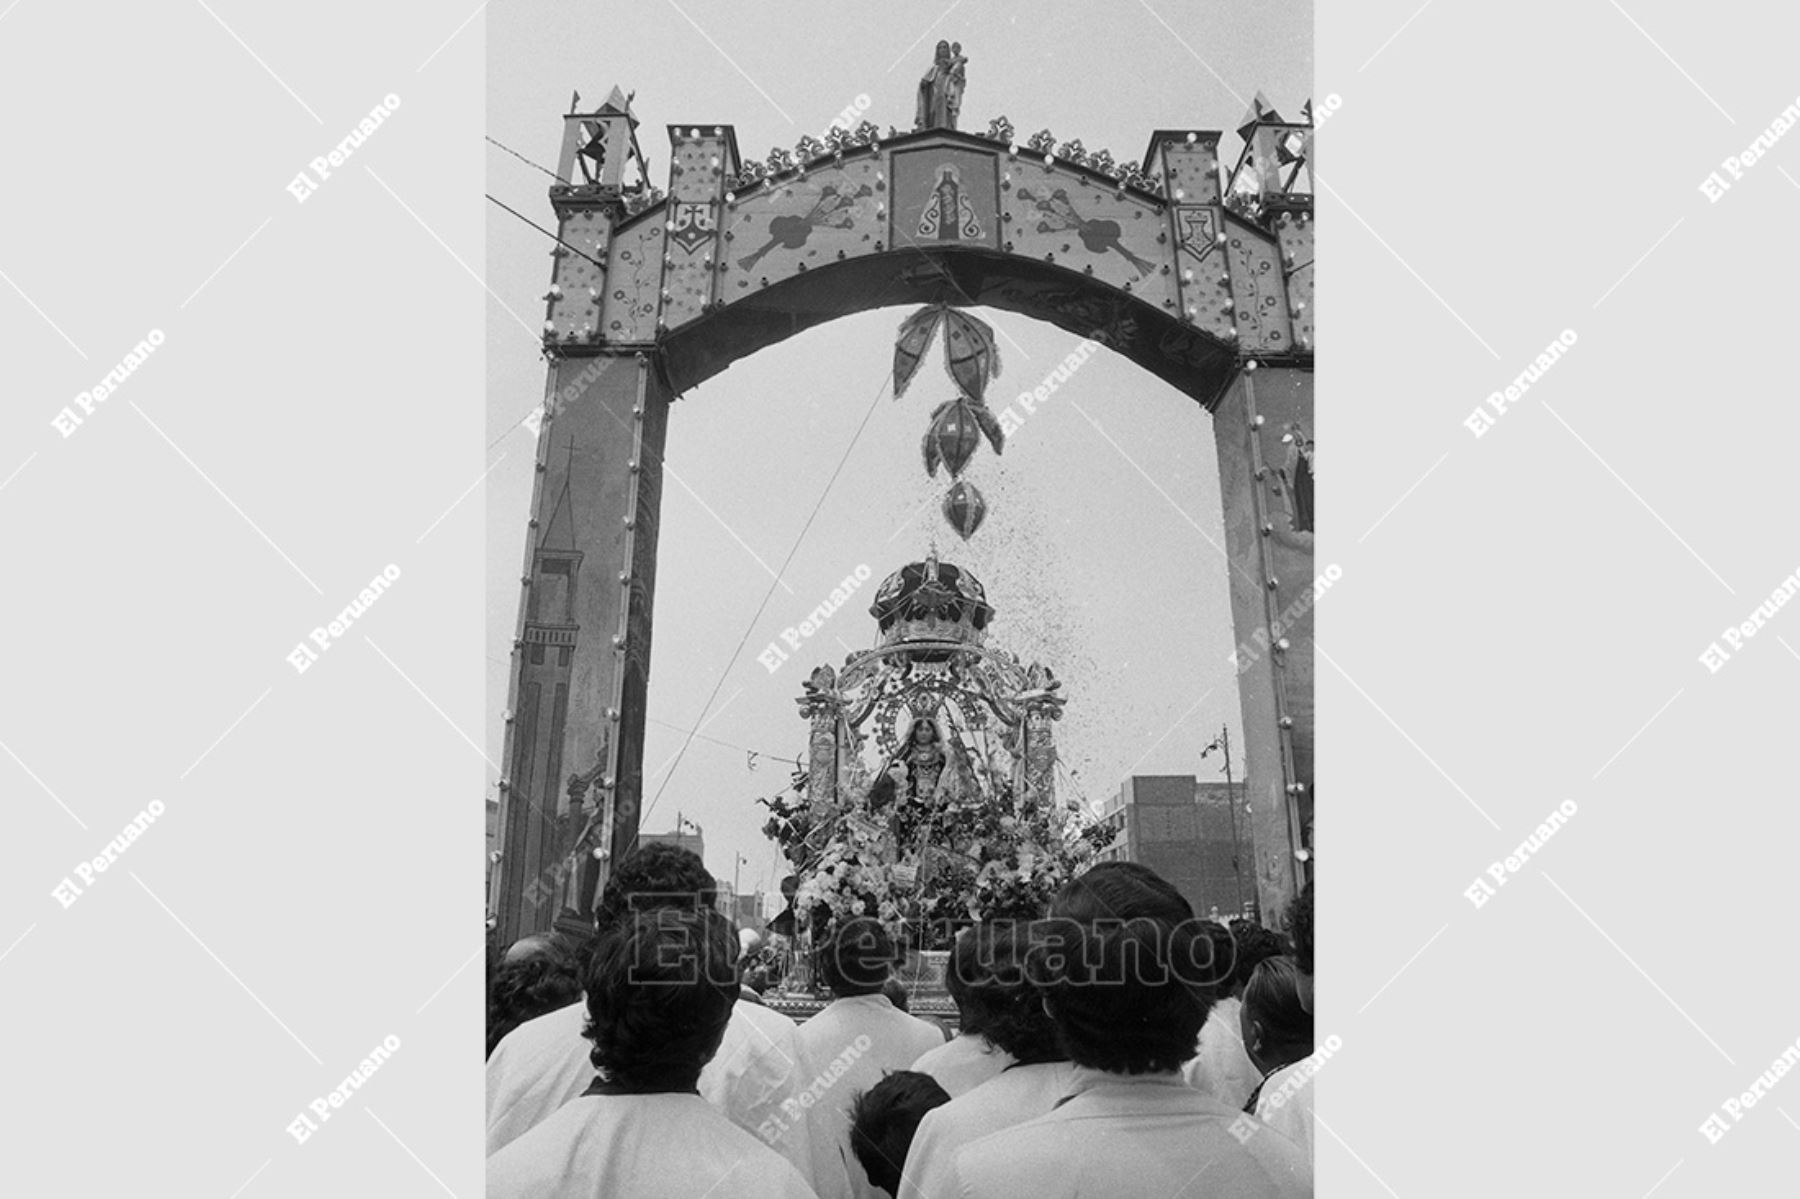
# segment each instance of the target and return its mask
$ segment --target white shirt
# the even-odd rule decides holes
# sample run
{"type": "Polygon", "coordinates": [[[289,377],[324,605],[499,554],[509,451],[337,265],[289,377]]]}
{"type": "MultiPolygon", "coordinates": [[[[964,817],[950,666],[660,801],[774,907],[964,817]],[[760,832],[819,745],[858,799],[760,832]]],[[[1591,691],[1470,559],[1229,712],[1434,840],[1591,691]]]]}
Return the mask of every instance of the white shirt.
{"type": "Polygon", "coordinates": [[[885,1193],[872,1186],[849,1144],[850,1108],[857,1094],[874,1086],[887,1071],[908,1069],[925,1051],[944,1043],[939,1028],[895,1009],[885,995],[873,995],[836,999],[798,1028],[802,1054],[816,1073],[793,1105],[808,1124],[814,1163],[809,1178],[821,1199],[886,1199],[885,1193]]]}
{"type": "Polygon", "coordinates": [[[1241,1111],[1262,1078],[1261,1073],[1251,1061],[1243,1044],[1240,1025],[1241,999],[1227,998],[1215,1003],[1199,1035],[1195,1057],[1183,1066],[1183,1075],[1189,1085],[1215,1099],[1224,1106],[1241,1111]]]}
{"type": "Polygon", "coordinates": [[[926,1114],[917,1129],[906,1159],[901,1188],[901,1199],[931,1199],[949,1193],[947,1177],[956,1154],[971,1142],[1049,1113],[1072,1090],[1078,1068],[1066,1061],[1011,1067],[994,1078],[926,1114]]]}
{"type": "Polygon", "coordinates": [[[1312,1077],[1319,1065],[1311,1058],[1306,1058],[1275,1071],[1269,1075],[1258,1098],[1256,1115],[1298,1147],[1311,1162],[1314,1151],[1314,1089],[1312,1077]]]}
{"type": "Polygon", "coordinates": [[[981,1036],[964,1034],[925,1052],[910,1066],[911,1070],[930,1075],[953,1099],[972,1090],[1000,1073],[1013,1063],[1013,1057],[981,1036]]]}
{"type": "Polygon", "coordinates": [[[1312,1199],[1311,1166],[1297,1148],[1282,1137],[1250,1136],[1241,1141],[1231,1128],[1235,1120],[1246,1118],[1188,1087],[1178,1072],[1132,1076],[1080,1069],[1074,1080],[1074,1094],[1046,1115],[973,1142],[957,1153],[943,1185],[930,1199],[1090,1199],[1166,1199],[1182,1193],[1245,1199],[1312,1199]],[[1204,1183],[1192,1189],[1203,1173],[1204,1183]]]}
{"type": "Polygon", "coordinates": [[[815,1199],[798,1170],[754,1137],[736,1127],[697,1094],[674,1094],[579,1096],[487,1159],[486,1194],[490,1199],[687,1199],[705,1195],[731,1196],[737,1199],[815,1199]]]}
{"type": "MultiPolygon", "coordinates": [[[[735,1125],[757,1135],[805,1174],[811,1167],[811,1149],[806,1122],[782,1117],[782,1106],[810,1081],[813,1073],[803,1063],[796,1024],[786,1016],[756,1004],[736,1003],[719,1050],[701,1071],[698,1087],[701,1097],[718,1107],[735,1125]]],[[[581,1035],[587,1019],[585,998],[525,1023],[503,1038],[487,1062],[487,1152],[490,1156],[547,1119],[586,1089],[597,1074],[589,1056],[593,1043],[581,1035]]]]}

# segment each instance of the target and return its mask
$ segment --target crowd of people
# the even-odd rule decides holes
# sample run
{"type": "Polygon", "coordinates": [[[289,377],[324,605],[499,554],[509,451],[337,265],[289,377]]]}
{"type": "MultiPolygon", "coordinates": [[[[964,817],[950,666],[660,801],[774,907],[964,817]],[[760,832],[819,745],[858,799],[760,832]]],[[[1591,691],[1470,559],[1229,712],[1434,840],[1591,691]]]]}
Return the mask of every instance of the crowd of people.
{"type": "Polygon", "coordinates": [[[1285,936],[1251,922],[1198,920],[1183,895],[1149,868],[1121,861],[1097,865],[1065,886],[1038,920],[980,923],[958,936],[945,975],[958,1015],[957,1033],[908,1013],[892,974],[899,955],[886,927],[871,918],[843,920],[817,950],[815,972],[832,999],[802,1024],[764,1005],[743,981],[747,946],[713,905],[714,880],[694,853],[656,843],[639,849],[616,868],[597,907],[591,943],[530,937],[491,962],[487,1086],[487,1193],[493,1197],[701,1196],[946,1199],[1013,1196],[1204,1196],[1293,1199],[1311,1194],[1313,1033],[1311,886],[1287,913],[1285,936]]]}

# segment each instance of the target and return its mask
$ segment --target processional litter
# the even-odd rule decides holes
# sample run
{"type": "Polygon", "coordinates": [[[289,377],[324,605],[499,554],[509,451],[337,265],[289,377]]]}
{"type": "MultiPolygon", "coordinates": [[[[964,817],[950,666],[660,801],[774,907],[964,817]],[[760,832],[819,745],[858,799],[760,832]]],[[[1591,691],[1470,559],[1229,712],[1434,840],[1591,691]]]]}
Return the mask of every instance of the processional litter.
{"type": "MultiPolygon", "coordinates": [[[[670,125],[667,189],[651,186],[630,100],[616,88],[596,109],[568,113],[551,202],[558,223],[543,335],[548,374],[512,664],[500,800],[502,847],[489,907],[503,939],[559,924],[585,928],[610,867],[635,846],[643,803],[643,755],[663,451],[673,401],[756,350],[843,315],[880,307],[909,307],[895,349],[895,396],[938,339],[958,394],[926,417],[925,466],[949,468],[942,513],[960,537],[976,535],[990,507],[962,466],[982,439],[1003,448],[984,390],[1000,369],[990,329],[966,309],[989,306],[1041,319],[1125,357],[1189,395],[1213,416],[1246,758],[1243,795],[1252,830],[1259,911],[1273,920],[1312,870],[1314,511],[1312,121],[1286,121],[1259,94],[1237,130],[1241,144],[1227,169],[1218,130],[1157,130],[1136,164],[1042,130],[1020,142],[1004,116],[978,134],[958,128],[969,59],[946,42],[919,84],[911,132],[863,123],[746,161],[730,125],[670,125]]],[[[804,775],[809,832],[837,821],[818,858],[860,836],[888,875],[888,897],[925,894],[946,863],[908,850],[881,797],[892,787],[913,801],[926,776],[904,761],[927,742],[944,758],[931,780],[933,806],[983,820],[1037,813],[1046,823],[1029,831],[1051,859],[1082,830],[1055,795],[1053,726],[1062,701],[1051,674],[985,644],[986,598],[973,576],[934,556],[896,571],[876,599],[881,645],[814,673],[803,700],[813,728],[804,775]]],[[[1029,867],[987,872],[989,884],[1032,875],[1042,861],[1030,849],[1029,867]]]]}

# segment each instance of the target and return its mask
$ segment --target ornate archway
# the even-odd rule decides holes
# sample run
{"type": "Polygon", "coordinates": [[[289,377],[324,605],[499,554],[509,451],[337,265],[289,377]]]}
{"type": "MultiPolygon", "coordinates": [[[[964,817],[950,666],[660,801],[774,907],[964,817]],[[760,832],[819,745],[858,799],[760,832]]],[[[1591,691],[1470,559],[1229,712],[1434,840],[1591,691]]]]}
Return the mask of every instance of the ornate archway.
{"type": "Polygon", "coordinates": [[[1278,913],[1305,877],[1313,772],[1312,648],[1313,517],[1311,124],[1288,124],[1259,100],[1242,127],[1236,164],[1222,171],[1218,131],[1157,130],[1133,167],[1043,132],[1018,145],[1004,117],[979,135],[939,127],[883,136],[869,123],[744,164],[730,126],[671,126],[668,192],[647,185],[628,101],[616,90],[596,111],[568,115],[552,203],[559,221],[544,337],[550,366],[511,675],[501,790],[502,857],[489,900],[507,940],[565,918],[585,922],[607,866],[635,844],[639,814],[663,451],[671,400],[754,351],[841,315],[892,305],[988,306],[1028,315],[1110,347],[1194,398],[1215,420],[1259,899],[1264,914],[1278,913]]]}

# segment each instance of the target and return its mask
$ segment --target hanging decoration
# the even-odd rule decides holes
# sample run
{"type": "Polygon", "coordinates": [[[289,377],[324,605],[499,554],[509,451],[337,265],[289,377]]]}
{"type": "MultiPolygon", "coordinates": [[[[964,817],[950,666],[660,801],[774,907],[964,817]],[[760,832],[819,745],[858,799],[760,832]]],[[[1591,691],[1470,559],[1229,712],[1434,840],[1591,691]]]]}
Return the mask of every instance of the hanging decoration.
{"type": "Polygon", "coordinates": [[[945,310],[942,306],[933,305],[922,309],[907,317],[901,324],[896,342],[893,373],[893,390],[895,399],[902,397],[922,361],[945,310]]]}
{"type": "Polygon", "coordinates": [[[983,401],[988,381],[1001,375],[1001,365],[992,327],[978,318],[945,305],[930,305],[907,317],[901,324],[896,342],[893,379],[895,399],[901,398],[914,377],[939,327],[945,330],[946,369],[960,390],[977,402],[983,401]]]}
{"type": "Polygon", "coordinates": [[[987,408],[964,397],[938,406],[932,413],[932,422],[921,446],[927,473],[933,477],[940,462],[947,468],[953,479],[959,476],[985,434],[996,455],[1003,451],[1004,435],[999,422],[987,408]]]}
{"type": "Polygon", "coordinates": [[[981,319],[943,304],[924,306],[900,324],[895,349],[893,382],[895,398],[902,396],[919,369],[940,327],[944,330],[945,368],[961,394],[934,409],[921,448],[927,474],[934,477],[941,462],[956,481],[943,503],[945,517],[965,541],[977,531],[986,515],[986,501],[975,487],[959,479],[984,436],[996,454],[1002,453],[1005,435],[998,420],[982,401],[988,382],[1000,374],[1000,361],[993,328],[981,319]]]}
{"type": "Polygon", "coordinates": [[[978,531],[985,518],[987,507],[985,499],[973,484],[960,480],[955,482],[946,495],[942,508],[945,518],[955,530],[965,541],[978,531]]]}

